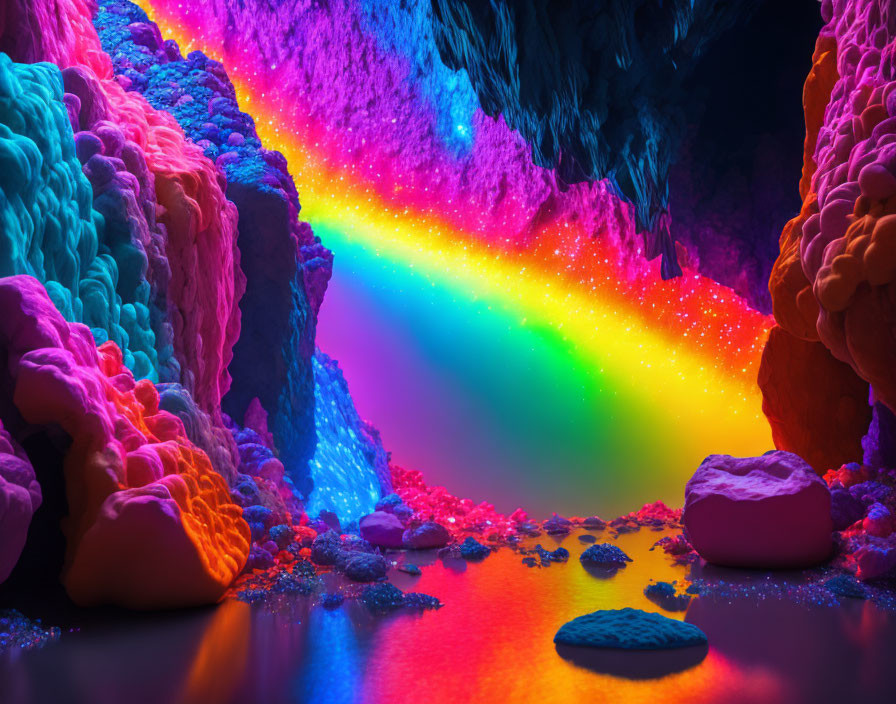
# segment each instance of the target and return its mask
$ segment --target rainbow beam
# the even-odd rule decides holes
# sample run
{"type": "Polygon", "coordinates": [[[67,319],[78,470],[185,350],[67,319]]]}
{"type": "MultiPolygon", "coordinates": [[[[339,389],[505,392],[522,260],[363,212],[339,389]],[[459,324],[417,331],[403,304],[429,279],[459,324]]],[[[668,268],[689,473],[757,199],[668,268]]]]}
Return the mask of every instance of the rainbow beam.
{"type": "MultiPolygon", "coordinates": [[[[411,276],[445,292],[444,301],[482,302],[498,323],[524,335],[536,330],[564,360],[557,366],[584,377],[598,390],[602,402],[593,410],[594,422],[605,425],[593,429],[618,448],[606,461],[622,470],[640,472],[660,498],[679,501],[680,483],[708,453],[758,454],[772,447],[770,432],[761,411],[761,398],[755,382],[759,359],[772,319],[755,311],[726,288],[687,269],[683,278],[662,282],[658,274],[658,262],[644,263],[631,244],[629,215],[599,184],[574,190],[555,215],[521,233],[511,207],[498,220],[458,206],[459,190],[439,187],[430,174],[405,173],[374,147],[358,152],[358,136],[322,117],[321,97],[301,90],[299,71],[272,64],[251,44],[256,32],[228,36],[210,8],[180,6],[173,0],[141,0],[140,4],[159,25],[164,36],[176,39],[185,53],[197,48],[225,64],[243,109],[253,114],[262,143],[285,154],[301,194],[303,217],[335,252],[337,271],[345,247],[360,253],[351,261],[361,269],[387,265],[392,276],[411,276]]],[[[501,125],[478,114],[474,120],[473,151],[501,125]]],[[[449,171],[456,160],[449,149],[435,153],[429,163],[449,171]]],[[[371,134],[381,130],[387,143],[402,126],[380,118],[371,134]]],[[[343,350],[328,349],[342,360],[356,396],[359,386],[343,350]]],[[[509,188],[525,203],[523,178],[509,188]]],[[[394,448],[399,463],[405,459],[400,442],[394,448]]],[[[371,420],[382,426],[384,420],[374,414],[371,420]]],[[[367,412],[362,394],[358,405],[367,412]]]]}

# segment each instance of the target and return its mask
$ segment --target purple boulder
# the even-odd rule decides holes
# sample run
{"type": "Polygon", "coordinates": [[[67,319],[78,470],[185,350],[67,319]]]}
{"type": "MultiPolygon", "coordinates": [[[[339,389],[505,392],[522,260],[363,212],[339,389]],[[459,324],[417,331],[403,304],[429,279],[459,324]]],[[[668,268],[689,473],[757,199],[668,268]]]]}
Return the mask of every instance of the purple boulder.
{"type": "Polygon", "coordinates": [[[403,543],[406,548],[413,549],[435,549],[445,547],[450,541],[451,535],[445,527],[433,521],[428,521],[414,528],[410,528],[403,533],[403,543]]]}
{"type": "Polygon", "coordinates": [[[725,455],[711,455],[706,458],[686,486],[683,522],[692,545],[705,560],[714,564],[741,567],[776,568],[798,568],[817,564],[830,556],[832,544],[831,496],[826,484],[803,459],[793,453],[774,451],[759,457],[737,458],[725,455]]]}
{"type": "Polygon", "coordinates": [[[34,471],[24,452],[12,439],[0,423],[0,538],[0,583],[6,580],[12,571],[24,547],[29,526],[33,515],[41,503],[42,496],[34,471]]]}
{"type": "Polygon", "coordinates": [[[403,548],[403,539],[404,527],[400,520],[393,514],[382,511],[376,511],[361,518],[359,522],[359,530],[361,537],[373,545],[385,548],[403,548]]]}

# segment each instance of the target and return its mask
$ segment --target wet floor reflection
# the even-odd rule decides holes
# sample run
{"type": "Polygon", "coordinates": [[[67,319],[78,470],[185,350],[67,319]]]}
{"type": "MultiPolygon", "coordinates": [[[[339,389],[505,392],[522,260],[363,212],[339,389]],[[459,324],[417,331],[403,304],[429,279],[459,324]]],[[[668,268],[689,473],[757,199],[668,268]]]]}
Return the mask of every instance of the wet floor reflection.
{"type": "MultiPolygon", "coordinates": [[[[702,597],[692,600],[686,613],[665,612],[642,594],[650,579],[685,582],[688,568],[672,565],[662,550],[649,550],[662,533],[644,530],[616,541],[634,560],[610,578],[597,578],[584,570],[577,559],[587,546],[573,535],[561,540],[538,538],[548,550],[561,543],[572,553],[569,562],[540,569],[524,567],[519,554],[503,549],[480,563],[444,562],[432,553],[409,553],[401,558],[424,567],[419,578],[393,570],[391,577],[399,588],[433,594],[446,605],[440,611],[379,618],[354,601],[332,611],[311,607],[300,596],[272,610],[229,601],[215,609],[83,622],[79,632],[65,633],[58,644],[0,662],[0,702],[7,703],[232,702],[322,702],[338,704],[385,702],[565,702],[574,701],[815,703],[833,701],[896,702],[896,617],[862,601],[835,607],[802,605],[780,600],[718,600],[702,597]],[[660,654],[648,659],[606,652],[585,661],[557,651],[552,636],[566,620],[597,609],[625,606],[657,611],[697,624],[709,635],[709,652],[660,654]]],[[[724,579],[763,580],[766,575],[726,570],[724,579]]]]}

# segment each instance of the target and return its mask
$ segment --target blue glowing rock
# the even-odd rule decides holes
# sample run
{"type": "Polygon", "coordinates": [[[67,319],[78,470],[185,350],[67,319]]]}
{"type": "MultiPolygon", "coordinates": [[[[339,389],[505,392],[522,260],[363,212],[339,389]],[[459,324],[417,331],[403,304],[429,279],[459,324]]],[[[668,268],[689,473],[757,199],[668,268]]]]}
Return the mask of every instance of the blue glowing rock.
{"type": "Polygon", "coordinates": [[[658,614],[631,608],[614,610],[602,610],[578,617],[563,625],[555,635],[554,642],[558,644],[581,647],[638,650],[658,650],[707,645],[707,637],[700,629],[693,625],[658,614]]]}
{"type": "Polygon", "coordinates": [[[11,650],[24,651],[35,650],[58,640],[61,634],[61,629],[57,627],[46,628],[39,619],[31,621],[18,611],[5,609],[0,612],[0,656],[4,655],[11,650]]]}
{"type": "Polygon", "coordinates": [[[583,521],[583,527],[589,530],[602,530],[606,528],[606,522],[596,516],[592,516],[587,518],[583,521]]]}
{"type": "Polygon", "coordinates": [[[442,605],[438,598],[422,593],[411,592],[405,594],[404,603],[404,609],[413,610],[421,611],[441,608],[442,605]]]}
{"type": "Polygon", "coordinates": [[[278,577],[272,588],[273,593],[309,596],[317,589],[317,581],[288,573],[281,573],[278,577]]]}
{"type": "Polygon", "coordinates": [[[246,521],[250,523],[257,523],[262,524],[265,528],[270,527],[273,513],[270,509],[260,505],[256,505],[254,506],[250,506],[243,509],[243,516],[246,521]]]}
{"type": "Polygon", "coordinates": [[[552,551],[547,550],[539,544],[535,546],[535,551],[539,556],[542,566],[548,566],[553,562],[566,562],[570,555],[568,550],[561,546],[552,551]]]}
{"type": "Polygon", "coordinates": [[[386,560],[381,555],[368,553],[355,553],[347,562],[345,566],[345,573],[348,578],[354,581],[363,582],[370,582],[379,580],[385,577],[388,567],[386,560]]]}
{"type": "Polygon", "coordinates": [[[597,545],[592,545],[581,554],[580,559],[583,565],[619,567],[624,567],[626,563],[633,561],[624,551],[609,542],[597,545]]]}
{"type": "Polygon", "coordinates": [[[254,570],[264,570],[274,566],[274,558],[269,552],[259,547],[253,545],[250,549],[249,557],[243,571],[248,573],[254,570]]]}

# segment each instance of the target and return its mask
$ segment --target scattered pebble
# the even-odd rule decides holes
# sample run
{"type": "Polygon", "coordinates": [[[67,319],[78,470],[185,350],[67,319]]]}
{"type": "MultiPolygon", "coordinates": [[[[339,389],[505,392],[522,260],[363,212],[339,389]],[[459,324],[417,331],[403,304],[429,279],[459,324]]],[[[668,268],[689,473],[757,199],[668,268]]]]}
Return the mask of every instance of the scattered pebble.
{"type": "Polygon", "coordinates": [[[644,589],[644,593],[647,598],[661,607],[669,611],[685,611],[692,599],[691,595],[677,593],[674,583],[660,581],[662,582],[651,583],[644,589]]]}
{"type": "Polygon", "coordinates": [[[610,543],[601,543],[603,544],[593,545],[586,549],[580,557],[580,561],[585,565],[608,567],[624,567],[627,562],[633,562],[631,558],[617,546],[610,543]]]}
{"type": "Polygon", "coordinates": [[[0,655],[10,650],[15,649],[28,651],[41,648],[49,643],[57,641],[62,631],[57,627],[44,628],[40,619],[31,620],[27,618],[20,612],[16,610],[0,610],[0,655]]]}
{"type": "Polygon", "coordinates": [[[491,550],[486,546],[479,543],[474,537],[467,537],[461,545],[460,550],[460,554],[464,559],[473,561],[482,560],[490,554],[491,550]]]}

